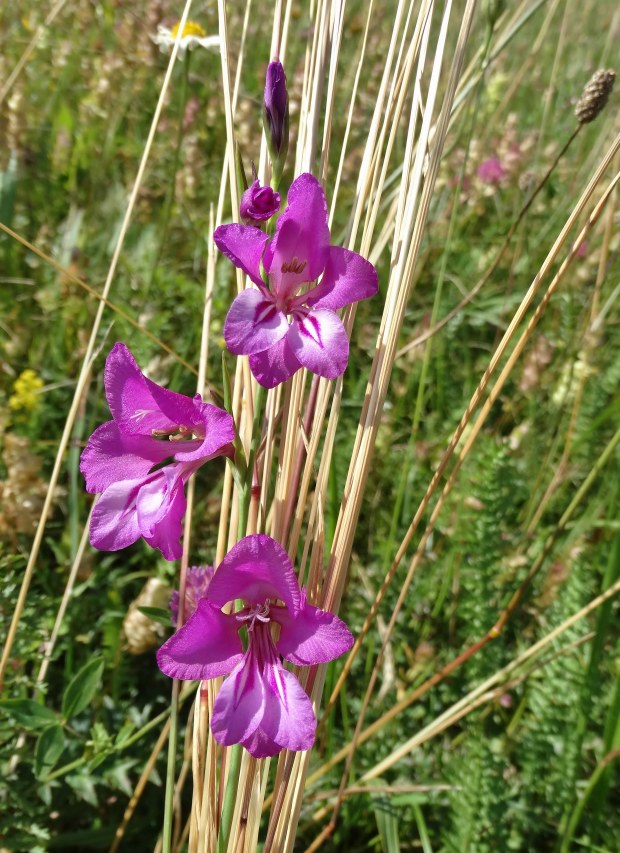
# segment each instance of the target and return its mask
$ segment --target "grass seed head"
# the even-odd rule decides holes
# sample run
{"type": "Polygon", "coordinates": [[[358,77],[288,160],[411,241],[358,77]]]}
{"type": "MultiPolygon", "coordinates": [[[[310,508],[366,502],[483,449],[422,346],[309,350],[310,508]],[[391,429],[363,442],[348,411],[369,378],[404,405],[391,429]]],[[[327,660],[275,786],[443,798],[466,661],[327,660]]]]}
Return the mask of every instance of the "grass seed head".
{"type": "Polygon", "coordinates": [[[581,96],[578,101],[575,110],[575,115],[581,124],[592,122],[600,113],[605,107],[614,84],[616,73],[610,69],[599,69],[594,74],[586,85],[581,96]]]}

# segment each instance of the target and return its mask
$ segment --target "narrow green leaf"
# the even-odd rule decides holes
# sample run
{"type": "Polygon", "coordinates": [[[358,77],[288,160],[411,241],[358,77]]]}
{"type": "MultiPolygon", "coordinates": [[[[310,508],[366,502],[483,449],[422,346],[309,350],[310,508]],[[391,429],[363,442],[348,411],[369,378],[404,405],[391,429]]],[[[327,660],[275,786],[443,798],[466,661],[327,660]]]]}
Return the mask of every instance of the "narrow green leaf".
{"type": "Polygon", "coordinates": [[[52,723],[56,722],[56,715],[52,710],[31,699],[7,699],[0,701],[0,707],[19,724],[29,729],[38,729],[49,726],[52,723]]]}
{"type": "Polygon", "coordinates": [[[163,608],[147,606],[139,606],[137,609],[144,615],[150,619],[168,628],[170,628],[172,624],[172,619],[170,610],[163,608]]]}
{"type": "Polygon", "coordinates": [[[62,713],[64,719],[69,719],[82,711],[89,705],[98,689],[103,671],[104,661],[100,658],[95,658],[87,663],[73,678],[66,689],[63,696],[62,713]]]}
{"type": "Polygon", "coordinates": [[[59,759],[64,749],[64,733],[61,725],[56,724],[43,730],[38,738],[35,749],[35,775],[37,779],[43,778],[55,765],[59,759]]]}

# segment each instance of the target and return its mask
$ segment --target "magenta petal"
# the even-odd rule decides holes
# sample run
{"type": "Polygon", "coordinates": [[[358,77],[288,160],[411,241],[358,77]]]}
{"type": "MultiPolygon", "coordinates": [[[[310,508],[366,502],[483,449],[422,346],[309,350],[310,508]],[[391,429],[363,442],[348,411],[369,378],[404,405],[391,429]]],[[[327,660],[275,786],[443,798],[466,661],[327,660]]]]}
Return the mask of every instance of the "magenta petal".
{"type": "Polygon", "coordinates": [[[285,336],[289,327],[286,315],[276,307],[275,301],[266,298],[260,291],[251,288],[245,290],[235,298],[228,312],[224,327],[224,337],[229,350],[237,355],[249,355],[267,349],[285,336]]]}
{"type": "Polygon", "coordinates": [[[124,480],[130,480],[146,476],[154,465],[163,461],[171,455],[171,447],[169,443],[146,436],[123,434],[113,420],[99,426],[90,437],[81,456],[80,469],[85,478],[87,491],[91,493],[104,492],[112,483],[124,480]]]}
{"type": "Polygon", "coordinates": [[[144,482],[142,478],[115,483],[107,488],[94,506],[90,523],[90,541],[93,547],[106,551],[116,551],[131,545],[141,536],[135,506],[137,494],[144,482]]]}
{"type": "Polygon", "coordinates": [[[242,660],[242,647],[238,632],[238,624],[234,617],[223,613],[203,598],[198,604],[197,610],[189,619],[157,652],[158,667],[168,676],[183,680],[205,680],[225,675],[232,671],[242,660]]]}
{"type": "Polygon", "coordinates": [[[341,375],[348,364],[349,344],[345,329],[339,317],[332,311],[325,309],[314,309],[303,312],[296,312],[294,321],[289,328],[287,340],[296,357],[302,365],[314,373],[326,378],[332,379],[341,375]]]}
{"type": "Polygon", "coordinates": [[[217,742],[226,746],[238,743],[252,736],[264,714],[265,688],[256,656],[250,649],[224,682],[219,691],[214,704],[211,720],[211,729],[217,742]]]}
{"type": "Polygon", "coordinates": [[[265,244],[270,237],[257,227],[234,224],[218,226],[213,235],[213,239],[219,250],[229,258],[235,266],[241,269],[257,284],[263,284],[260,274],[260,263],[265,244]]]}
{"type": "Polygon", "coordinates": [[[313,237],[308,233],[305,222],[289,218],[283,224],[274,240],[273,257],[268,270],[271,287],[281,301],[285,302],[289,296],[297,291],[303,283],[313,280],[323,270],[321,264],[316,261],[315,266],[320,269],[316,276],[311,274],[310,262],[313,255],[317,253],[316,247],[313,243],[313,237]]]}
{"type": "Polygon", "coordinates": [[[181,424],[190,425],[195,417],[193,399],[164,389],[144,376],[128,348],[119,341],[112,349],[107,357],[104,375],[106,395],[112,415],[124,433],[150,435],[153,430],[174,430],[181,424]]]}
{"type": "Polygon", "coordinates": [[[283,749],[303,751],[311,748],[314,742],[316,727],[316,719],[310,700],[294,675],[283,668],[278,661],[266,666],[263,673],[264,685],[264,702],[262,718],[252,735],[239,741],[254,757],[261,758],[275,755],[283,749]]]}
{"type": "Polygon", "coordinates": [[[278,652],[285,658],[296,665],[307,666],[331,661],[348,651],[354,643],[354,639],[346,624],[335,615],[306,603],[305,589],[303,590],[301,608],[295,617],[281,609],[272,608],[272,617],[281,624],[280,638],[276,644],[278,652]]]}
{"type": "Polygon", "coordinates": [[[180,469],[181,465],[168,465],[151,476],[139,491],[136,500],[136,509],[140,534],[151,547],[160,550],[165,559],[172,561],[178,559],[183,555],[180,540],[183,531],[182,520],[186,510],[186,501],[180,469]]]}
{"type": "Polygon", "coordinates": [[[310,700],[293,674],[285,670],[278,660],[268,626],[258,625],[250,636],[250,646],[243,660],[224,683],[215,701],[211,724],[214,737],[222,745],[240,743],[253,755],[260,758],[276,754],[283,749],[308,750],[314,742],[316,720],[310,700]]]}
{"type": "Polygon", "coordinates": [[[224,558],[218,567],[209,587],[209,600],[221,607],[228,602],[237,598],[242,598],[250,604],[263,604],[267,598],[281,600],[293,613],[297,613],[301,598],[298,582],[292,565],[287,553],[280,544],[268,536],[261,534],[254,534],[241,539],[224,558]]]}
{"type": "MultiPolygon", "coordinates": [[[[268,739],[280,749],[303,751],[311,748],[314,742],[316,727],[316,718],[309,698],[294,675],[283,667],[278,660],[266,667],[265,678],[267,682],[265,712],[260,727],[268,739]]],[[[258,757],[276,754],[271,751],[267,752],[251,753],[258,757]]]]}
{"type": "MultiPolygon", "coordinates": [[[[264,255],[264,265],[278,291],[283,264],[292,261],[295,257],[306,264],[299,280],[305,282],[315,280],[323,271],[327,261],[330,236],[329,232],[327,204],[322,186],[316,178],[308,173],[303,173],[289,187],[286,211],[279,217],[275,236],[267,246],[264,255]]],[[[282,285],[287,286],[290,282],[285,280],[282,285]]]]}
{"type": "Polygon", "coordinates": [[[250,369],[257,380],[263,387],[273,388],[290,378],[301,366],[289,345],[286,336],[284,338],[265,351],[251,355],[249,359],[250,369]]]}
{"type": "Polygon", "coordinates": [[[354,302],[374,296],[378,290],[378,278],[377,273],[373,265],[359,254],[340,247],[331,246],[329,250],[328,259],[321,282],[311,293],[306,303],[310,306],[334,310],[342,308],[354,302]]]}
{"type": "Polygon", "coordinates": [[[177,451],[173,457],[178,461],[185,461],[200,460],[204,463],[211,458],[224,452],[225,446],[234,440],[235,436],[234,420],[228,412],[214,405],[203,403],[198,394],[193,401],[196,409],[196,420],[200,423],[199,430],[206,437],[196,445],[196,441],[184,442],[173,446],[177,451]]]}

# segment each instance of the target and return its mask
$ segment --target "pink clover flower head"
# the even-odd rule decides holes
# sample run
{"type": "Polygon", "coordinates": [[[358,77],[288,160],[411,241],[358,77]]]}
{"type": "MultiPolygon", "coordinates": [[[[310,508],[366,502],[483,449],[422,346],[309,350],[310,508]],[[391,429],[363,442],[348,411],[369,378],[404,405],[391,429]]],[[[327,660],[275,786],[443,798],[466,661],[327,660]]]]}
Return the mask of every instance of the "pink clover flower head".
{"type": "MultiPolygon", "coordinates": [[[[205,596],[207,592],[209,584],[213,576],[214,570],[212,566],[195,566],[188,569],[186,580],[184,603],[184,624],[193,615],[201,598],[205,596]]],[[[178,619],[178,615],[180,596],[179,590],[174,590],[171,595],[169,604],[173,623],[176,626],[178,619]]]]}
{"type": "Polygon", "coordinates": [[[219,226],[214,233],[214,240],[219,249],[257,285],[257,289],[248,288],[236,297],[226,317],[224,335],[229,350],[236,355],[249,355],[251,371],[262,386],[272,388],[291,377],[301,366],[329,380],[340,376],[346,368],[349,354],[349,342],[343,325],[336,311],[354,302],[374,296],[378,290],[378,277],[373,265],[356,252],[330,245],[327,205],[324,192],[318,180],[309,173],[303,173],[292,183],[288,195],[288,205],[278,221],[273,239],[257,228],[235,224],[219,226]],[[268,287],[261,277],[261,264],[268,278],[268,287]]]}
{"type": "Polygon", "coordinates": [[[232,453],[231,444],[235,436],[232,416],[220,408],[203,402],[199,394],[191,398],[163,388],[143,375],[127,346],[117,342],[107,357],[104,375],[106,396],[113,418],[96,429],[89,439],[81,457],[80,468],[85,478],[87,492],[101,494],[91,514],[90,543],[99,550],[116,551],[135,543],[141,536],[152,547],[157,548],[168,561],[181,557],[182,520],[186,507],[184,486],[191,474],[212,457],[232,453]],[[170,457],[173,461],[153,471],[170,457]]]}
{"type": "Polygon", "coordinates": [[[244,192],[241,199],[240,208],[240,212],[241,218],[250,222],[255,221],[263,221],[268,219],[279,211],[281,200],[281,196],[269,186],[261,186],[257,178],[244,192]]]}
{"type": "Polygon", "coordinates": [[[347,627],[337,616],[308,604],[304,588],[300,590],[291,561],[283,547],[269,536],[254,534],[239,541],[221,562],[194,614],[157,652],[159,669],[171,677],[183,680],[204,680],[228,675],[215,700],[211,722],[214,738],[222,745],[242,744],[254,757],[272,756],[284,749],[303,751],[311,747],[315,738],[316,719],[310,700],[295,676],[281,665],[281,657],[296,665],[306,666],[331,661],[352,647],[353,638],[347,627]],[[239,597],[245,602],[242,609],[233,613],[222,613],[223,606],[239,597]],[[244,652],[239,630],[246,627],[248,642],[244,652]],[[279,639],[274,640],[271,630],[272,621],[280,626],[279,639]]]}
{"type": "Polygon", "coordinates": [[[499,184],[507,172],[506,171],[497,156],[492,156],[481,163],[478,168],[477,173],[478,177],[485,183],[490,184],[499,184]]]}

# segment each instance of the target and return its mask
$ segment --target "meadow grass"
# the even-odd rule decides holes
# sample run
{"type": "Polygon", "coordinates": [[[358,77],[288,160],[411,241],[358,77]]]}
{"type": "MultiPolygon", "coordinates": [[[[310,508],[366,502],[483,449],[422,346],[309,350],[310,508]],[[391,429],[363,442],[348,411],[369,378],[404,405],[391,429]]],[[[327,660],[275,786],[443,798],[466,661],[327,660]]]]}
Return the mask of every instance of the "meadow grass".
{"type": "Polygon", "coordinates": [[[351,1],[124,3],[61,0],[47,4],[16,3],[0,11],[0,353],[3,381],[0,393],[0,549],[4,648],[0,665],[1,846],[8,850],[284,851],[289,850],[619,850],[617,799],[620,705],[615,597],[620,593],[618,331],[618,191],[620,156],[617,92],[592,123],[576,119],[574,108],[592,72],[613,65],[620,18],[614,2],[351,1]],[[172,683],[158,670],[153,653],[173,628],[163,613],[171,588],[184,588],[188,565],[218,564],[238,537],[266,531],[285,546],[314,603],[345,618],[357,640],[348,655],[329,664],[294,670],[317,709],[318,729],[313,750],[257,760],[244,750],[217,746],[208,726],[219,683],[172,683]],[[239,201],[235,149],[267,180],[270,164],[260,122],[265,67],[278,53],[288,73],[291,141],[281,191],[306,170],[326,186],[332,241],[368,256],[379,272],[380,294],[343,312],[352,350],[345,376],[331,382],[300,370],[286,385],[261,393],[245,359],[227,354],[221,331],[232,297],[246,285],[210,239],[217,224],[238,220],[239,201]],[[108,418],[101,376],[105,355],[117,339],[128,344],[151,378],[187,395],[198,393],[233,412],[250,474],[244,483],[219,459],[190,480],[180,567],[140,542],[120,553],[95,552],[88,543],[89,498],[79,472],[80,450],[95,427],[108,418]],[[163,55],[150,40],[159,23],[191,19],[221,37],[221,51],[163,55]]]}

